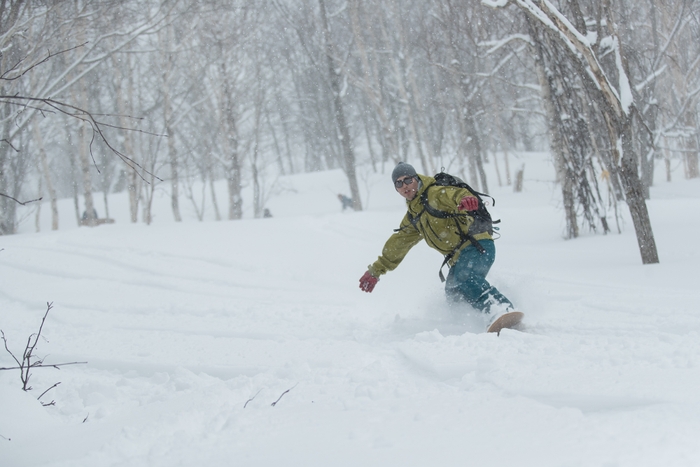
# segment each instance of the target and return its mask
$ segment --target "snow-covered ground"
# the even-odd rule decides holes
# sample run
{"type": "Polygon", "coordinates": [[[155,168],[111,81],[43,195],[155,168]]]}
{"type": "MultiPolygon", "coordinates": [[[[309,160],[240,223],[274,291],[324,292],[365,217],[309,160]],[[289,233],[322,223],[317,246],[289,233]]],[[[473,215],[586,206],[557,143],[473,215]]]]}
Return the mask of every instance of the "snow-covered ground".
{"type": "MultiPolygon", "coordinates": [[[[113,195],[109,209],[117,223],[93,228],[76,228],[71,200],[62,201],[61,231],[49,232],[48,207],[42,208],[42,232],[37,234],[30,215],[21,234],[0,238],[0,322],[11,350],[20,355],[29,335],[36,331],[49,301],[53,303],[37,352],[49,363],[88,361],[83,365],[33,371],[31,392],[21,391],[18,371],[0,371],[0,467],[211,466],[630,466],[699,466],[700,379],[700,180],[656,183],[649,206],[661,264],[643,266],[626,206],[622,234],[588,235],[573,241],[562,240],[563,219],[552,168],[542,155],[525,154],[525,192],[516,194],[490,177],[494,216],[503,220],[497,260],[489,277],[526,314],[524,331],[504,330],[500,336],[483,333],[479,316],[447,309],[437,272],[442,258],[422,243],[411,252],[399,269],[382,278],[372,295],[360,292],[357,281],[402,218],[404,201],[393,192],[388,175],[363,177],[363,193],[369,200],[366,212],[341,212],[336,193],[349,191],[340,171],[282,177],[268,205],[274,218],[197,222],[189,212],[184,223],[171,223],[167,197],[159,196],[154,225],[129,224],[124,195],[113,195]],[[35,398],[58,381],[62,382],[41,399],[56,405],[44,408],[35,398]]],[[[13,360],[2,350],[0,366],[11,366],[13,360]]]]}

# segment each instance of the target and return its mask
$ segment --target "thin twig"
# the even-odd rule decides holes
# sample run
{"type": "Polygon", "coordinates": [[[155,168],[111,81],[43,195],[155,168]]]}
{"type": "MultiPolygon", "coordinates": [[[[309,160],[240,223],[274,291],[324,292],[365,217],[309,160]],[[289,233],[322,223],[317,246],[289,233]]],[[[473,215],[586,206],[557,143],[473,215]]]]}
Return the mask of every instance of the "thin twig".
{"type": "Polygon", "coordinates": [[[50,112],[50,110],[39,107],[35,107],[30,103],[41,103],[58,113],[80,120],[90,125],[93,133],[89,146],[90,154],[93,160],[95,167],[97,167],[93,151],[93,146],[97,136],[107,146],[110,151],[116,155],[129,167],[136,172],[145,183],[151,184],[141,172],[142,172],[162,182],[163,180],[145,168],[132,158],[123,153],[114,147],[109,141],[103,132],[103,128],[110,128],[136,132],[149,135],[158,136],[164,136],[141,130],[134,128],[128,128],[111,124],[97,120],[93,114],[76,106],[50,98],[44,98],[15,95],[0,95],[0,103],[28,108],[43,112],[50,112]]]}
{"type": "Polygon", "coordinates": [[[1,435],[0,434],[0,438],[2,438],[8,441],[11,441],[11,438],[7,438],[1,435]]]}
{"type": "MultiPolygon", "coordinates": [[[[41,335],[45,321],[50,311],[53,307],[53,302],[47,302],[47,309],[43,317],[38,331],[35,335],[34,343],[30,345],[32,336],[29,337],[27,345],[24,354],[28,364],[30,363],[30,359],[33,355],[35,349],[41,335]]],[[[44,362],[40,359],[37,363],[41,364],[44,362]]]]}
{"type": "MultiPolygon", "coordinates": [[[[10,350],[8,347],[6,336],[5,337],[4,331],[0,330],[0,335],[4,343],[4,346],[6,350],[12,357],[15,361],[17,364],[19,366],[11,369],[21,369],[22,365],[17,358],[10,350]]],[[[1,369],[6,369],[4,368],[0,368],[1,369]]]]}
{"type": "Polygon", "coordinates": [[[293,389],[299,384],[297,383],[292,387],[283,392],[276,401],[271,404],[272,407],[276,406],[276,405],[285,394],[289,392],[293,389]]]}
{"type": "Polygon", "coordinates": [[[0,142],[3,142],[7,144],[16,152],[21,152],[7,139],[2,139],[0,142]]]}
{"type": "MultiPolygon", "coordinates": [[[[43,364],[43,360],[41,364],[33,364],[28,367],[31,368],[51,368],[60,369],[61,366],[80,364],[85,364],[89,363],[85,361],[83,362],[70,362],[55,364],[43,364]]],[[[0,367],[0,371],[5,370],[9,370],[24,369],[26,366],[18,366],[16,367],[0,367]]]]}
{"type": "Polygon", "coordinates": [[[54,53],[48,52],[46,57],[40,61],[33,64],[23,71],[21,72],[17,71],[18,67],[24,61],[24,57],[16,63],[6,71],[0,75],[0,80],[13,81],[19,79],[33,69],[46,62],[55,56],[66,53],[81,47],[89,42],[83,42],[85,43],[54,53]],[[12,77],[8,77],[9,72],[10,73],[16,71],[18,74],[12,77]]]}
{"type": "Polygon", "coordinates": [[[5,194],[1,193],[0,192],[0,196],[7,198],[21,205],[26,205],[35,202],[40,201],[44,198],[40,198],[23,202],[18,200],[15,198],[5,194]]]}
{"type": "Polygon", "coordinates": [[[261,388],[252,398],[248,399],[244,405],[244,407],[245,409],[249,402],[253,401],[258,394],[263,390],[261,388]]]}
{"type": "Polygon", "coordinates": [[[42,393],[37,399],[38,400],[39,400],[48,392],[52,389],[56,387],[61,384],[61,382],[57,382],[42,393]]]}

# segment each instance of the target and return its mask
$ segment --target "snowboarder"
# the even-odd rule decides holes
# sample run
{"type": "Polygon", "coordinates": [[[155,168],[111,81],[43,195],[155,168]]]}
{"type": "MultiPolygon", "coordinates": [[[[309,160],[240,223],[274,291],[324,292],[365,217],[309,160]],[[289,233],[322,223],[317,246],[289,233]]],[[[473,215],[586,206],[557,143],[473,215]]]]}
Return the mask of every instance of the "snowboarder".
{"type": "Polygon", "coordinates": [[[518,311],[506,318],[498,319],[514,310],[512,302],[485,279],[495,259],[495,249],[492,236],[488,231],[470,232],[471,241],[459,232],[467,232],[474,221],[473,213],[478,209],[478,199],[468,189],[452,186],[434,186],[435,178],[423,175],[418,175],[413,167],[407,163],[401,162],[393,169],[392,178],[396,191],[406,199],[407,211],[399,227],[385,244],[381,254],[360,279],[360,289],[366,292],[372,292],[382,274],[397,268],[411,248],[424,239],[429,246],[446,256],[446,263],[450,268],[445,287],[446,296],[450,302],[465,302],[489,317],[488,331],[499,332],[503,321],[516,321],[507,323],[507,327],[517,324],[522,316],[518,311]],[[430,211],[450,213],[450,217],[436,217],[428,212],[422,202],[428,202],[430,211]]]}

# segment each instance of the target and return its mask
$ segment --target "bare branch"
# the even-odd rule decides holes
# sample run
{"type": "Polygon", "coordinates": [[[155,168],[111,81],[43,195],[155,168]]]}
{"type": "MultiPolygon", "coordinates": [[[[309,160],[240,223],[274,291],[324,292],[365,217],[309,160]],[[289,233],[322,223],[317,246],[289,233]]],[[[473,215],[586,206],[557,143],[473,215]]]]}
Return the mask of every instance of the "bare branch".
{"type": "MultiPolygon", "coordinates": [[[[52,389],[56,387],[62,383],[60,382],[58,382],[56,383],[44,391],[44,392],[36,399],[39,400],[48,392],[52,389]]],[[[50,404],[53,404],[53,400],[52,403],[50,404]]]]}
{"type": "MultiPolygon", "coordinates": [[[[4,341],[5,350],[10,354],[17,364],[17,367],[2,367],[0,370],[20,370],[20,378],[22,382],[22,389],[27,392],[33,388],[28,384],[31,377],[30,371],[35,368],[39,368],[52,367],[59,370],[61,366],[77,364],[83,364],[88,362],[72,362],[53,364],[44,364],[44,359],[36,357],[34,353],[39,340],[42,336],[43,328],[47,317],[53,306],[53,302],[47,302],[47,309],[42,319],[38,332],[30,335],[27,340],[27,343],[23,352],[21,361],[10,351],[4,331],[0,330],[0,338],[4,341]]],[[[39,395],[39,399],[49,390],[39,395]]],[[[61,383],[57,383],[48,390],[56,386],[61,383]]],[[[52,403],[44,405],[53,405],[53,401],[52,403]]]]}
{"type": "Polygon", "coordinates": [[[253,401],[262,390],[261,388],[254,396],[246,401],[243,408],[246,408],[249,402],[253,401]]]}
{"type": "Polygon", "coordinates": [[[12,200],[21,205],[26,205],[35,202],[40,201],[44,198],[40,198],[23,202],[18,200],[15,198],[5,194],[1,193],[0,192],[0,196],[12,200]]]}
{"type": "Polygon", "coordinates": [[[19,152],[19,148],[18,150],[8,139],[2,139],[0,142],[3,142],[9,145],[15,152],[19,152]]]}
{"type": "MultiPolygon", "coordinates": [[[[38,364],[32,364],[29,368],[52,368],[59,369],[63,366],[81,364],[87,364],[87,361],[80,362],[67,362],[55,364],[42,364],[44,363],[38,364]]],[[[22,366],[18,366],[16,367],[0,367],[0,371],[5,370],[13,370],[26,368],[22,366]]]]}
{"type": "MultiPolygon", "coordinates": [[[[40,327],[37,333],[29,336],[28,340],[24,355],[29,365],[30,359],[33,355],[35,349],[41,335],[46,318],[48,314],[53,307],[53,302],[47,302],[47,309],[41,321],[40,327]],[[30,343],[33,335],[35,337],[33,345],[30,343]]],[[[40,360],[36,363],[42,364],[44,360],[40,360]]],[[[32,367],[31,363],[29,366],[32,367]]]]}
{"type": "Polygon", "coordinates": [[[21,78],[29,72],[40,65],[49,61],[53,57],[63,54],[84,46],[87,42],[83,42],[85,43],[54,53],[48,52],[46,57],[39,61],[31,65],[23,71],[19,72],[19,70],[15,76],[8,77],[9,74],[17,70],[20,64],[24,61],[25,57],[21,59],[6,71],[0,75],[0,80],[11,81],[17,80],[21,78]]]}
{"type": "Polygon", "coordinates": [[[276,401],[271,404],[272,407],[276,406],[276,405],[286,393],[290,392],[293,389],[299,384],[297,383],[292,387],[283,392],[276,401]]]}
{"type": "MultiPolygon", "coordinates": [[[[6,350],[11,356],[15,361],[17,364],[19,366],[11,369],[16,369],[21,368],[22,364],[20,362],[16,357],[10,350],[8,347],[7,342],[6,335],[5,337],[4,331],[0,330],[0,334],[2,339],[4,343],[4,346],[6,350]]],[[[6,368],[0,368],[0,370],[4,369],[6,368]]]]}
{"type": "Polygon", "coordinates": [[[82,121],[90,125],[93,132],[93,136],[89,145],[90,153],[96,168],[97,166],[94,156],[93,145],[97,137],[116,155],[129,167],[136,172],[144,182],[150,183],[143,174],[149,175],[159,181],[163,180],[146,169],[132,158],[123,153],[114,147],[109,141],[103,131],[103,127],[130,131],[157,136],[163,136],[133,128],[128,128],[111,124],[97,120],[93,114],[86,110],[70,104],[50,98],[42,98],[16,95],[12,96],[8,95],[0,95],[0,103],[4,103],[27,108],[33,108],[39,111],[45,111],[59,113],[82,121]],[[49,107],[49,109],[39,106],[33,107],[27,103],[39,103],[49,107]]]}

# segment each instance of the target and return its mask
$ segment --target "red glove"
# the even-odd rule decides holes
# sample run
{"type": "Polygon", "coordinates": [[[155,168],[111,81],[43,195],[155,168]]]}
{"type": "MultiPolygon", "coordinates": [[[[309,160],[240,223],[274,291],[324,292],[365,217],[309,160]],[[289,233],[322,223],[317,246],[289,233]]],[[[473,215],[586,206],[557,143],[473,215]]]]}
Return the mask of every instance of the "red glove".
{"type": "Polygon", "coordinates": [[[359,288],[368,293],[371,293],[376,285],[379,279],[375,277],[367,270],[361,278],[359,288]]]}
{"type": "Polygon", "coordinates": [[[471,196],[467,196],[462,199],[458,207],[458,210],[463,211],[476,211],[478,208],[478,198],[471,196]]]}

